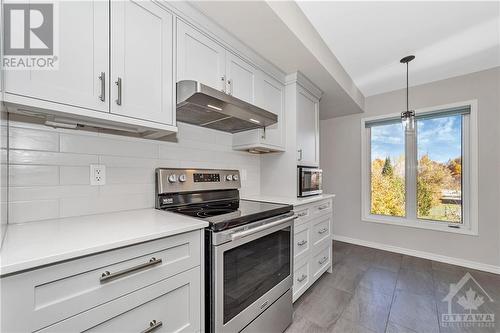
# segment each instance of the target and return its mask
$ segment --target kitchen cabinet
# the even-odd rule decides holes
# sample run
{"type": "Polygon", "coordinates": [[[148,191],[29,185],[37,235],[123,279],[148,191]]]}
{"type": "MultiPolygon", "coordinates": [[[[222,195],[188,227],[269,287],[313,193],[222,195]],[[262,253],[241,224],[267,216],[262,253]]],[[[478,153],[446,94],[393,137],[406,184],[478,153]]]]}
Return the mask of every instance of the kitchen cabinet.
{"type": "Polygon", "coordinates": [[[172,80],[173,74],[173,57],[172,53],[173,37],[173,18],[172,14],[150,1],[111,1],[111,69],[110,82],[112,87],[111,92],[111,113],[167,124],[173,124],[174,89],[172,80]]]}
{"type": "Polygon", "coordinates": [[[331,198],[303,205],[298,205],[293,208],[297,218],[294,223],[294,263],[293,286],[293,301],[295,302],[320,276],[326,272],[332,272],[332,237],[333,211],[332,206],[333,202],[331,198]]]}
{"type": "Polygon", "coordinates": [[[194,80],[222,91],[250,103],[254,103],[256,78],[258,69],[236,55],[211,38],[181,20],[177,20],[177,80],[194,80]]]}
{"type": "Polygon", "coordinates": [[[5,84],[6,93],[5,98],[11,112],[22,111],[43,116],[52,121],[74,125],[79,124],[128,131],[141,134],[147,137],[155,137],[154,131],[160,136],[176,132],[175,119],[173,69],[173,16],[167,9],[152,1],[125,1],[121,2],[97,1],[80,2],[59,2],[59,39],[58,70],[6,71],[5,84]]]}
{"type": "Polygon", "coordinates": [[[186,80],[195,80],[213,88],[226,92],[226,79],[225,75],[226,67],[226,51],[221,45],[198,30],[192,27],[178,18],[177,21],[177,81],[186,80]]]}
{"type": "Polygon", "coordinates": [[[13,96],[19,95],[30,98],[30,104],[35,105],[38,99],[91,110],[109,112],[109,85],[105,84],[109,82],[109,3],[104,1],[90,1],[68,2],[63,1],[58,3],[59,11],[59,45],[58,70],[5,70],[5,88],[8,100],[13,96]]]}
{"type": "Polygon", "coordinates": [[[200,268],[197,267],[149,286],[143,289],[124,296],[121,298],[65,320],[38,331],[42,333],[49,332],[69,332],[73,331],[84,332],[164,332],[197,332],[201,329],[199,300],[201,282],[200,277],[200,268]]]}
{"type": "Polygon", "coordinates": [[[315,96],[310,92],[298,84],[297,95],[297,125],[296,129],[297,147],[297,164],[304,166],[319,166],[319,98],[315,96]]]}
{"type": "Polygon", "coordinates": [[[91,328],[95,331],[136,332],[145,330],[153,320],[163,323],[157,331],[187,331],[192,332],[201,330],[203,295],[203,273],[201,267],[203,251],[203,229],[189,232],[62,262],[8,276],[2,278],[2,313],[1,332],[52,332],[85,331],[91,328]]]}
{"type": "Polygon", "coordinates": [[[255,90],[257,69],[234,54],[228,51],[226,54],[226,71],[227,83],[226,92],[229,94],[254,105],[255,102],[255,90]]]}
{"type": "Polygon", "coordinates": [[[264,151],[285,151],[286,118],[284,105],[284,93],[285,95],[284,85],[265,73],[259,73],[256,81],[255,98],[254,102],[257,106],[274,113],[278,116],[278,122],[264,129],[260,129],[233,134],[233,148],[239,150],[247,150],[252,149],[264,151]]]}

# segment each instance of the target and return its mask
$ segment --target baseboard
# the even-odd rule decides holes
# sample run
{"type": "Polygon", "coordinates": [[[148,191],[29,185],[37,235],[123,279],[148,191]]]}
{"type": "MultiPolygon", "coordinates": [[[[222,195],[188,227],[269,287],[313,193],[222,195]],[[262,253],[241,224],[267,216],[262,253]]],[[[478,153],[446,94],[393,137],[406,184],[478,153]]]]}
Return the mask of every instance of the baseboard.
{"type": "Polygon", "coordinates": [[[500,267],[498,266],[471,261],[458,258],[450,257],[422,251],[394,246],[358,239],[348,237],[339,235],[333,235],[332,238],[339,241],[359,245],[391,252],[393,252],[422,258],[449,264],[461,266],[468,268],[493,273],[500,274],[500,267]]]}

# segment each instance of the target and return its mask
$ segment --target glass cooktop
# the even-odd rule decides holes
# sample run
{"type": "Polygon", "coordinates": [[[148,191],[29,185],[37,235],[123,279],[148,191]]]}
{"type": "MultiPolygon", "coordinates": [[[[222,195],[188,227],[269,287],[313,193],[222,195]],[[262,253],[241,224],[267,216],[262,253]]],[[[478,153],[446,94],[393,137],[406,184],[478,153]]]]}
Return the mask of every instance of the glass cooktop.
{"type": "Polygon", "coordinates": [[[290,205],[264,202],[247,200],[227,200],[193,204],[182,206],[172,207],[166,208],[166,210],[177,213],[203,219],[210,223],[210,229],[214,231],[220,231],[263,219],[272,217],[289,212],[294,208],[290,205]]]}

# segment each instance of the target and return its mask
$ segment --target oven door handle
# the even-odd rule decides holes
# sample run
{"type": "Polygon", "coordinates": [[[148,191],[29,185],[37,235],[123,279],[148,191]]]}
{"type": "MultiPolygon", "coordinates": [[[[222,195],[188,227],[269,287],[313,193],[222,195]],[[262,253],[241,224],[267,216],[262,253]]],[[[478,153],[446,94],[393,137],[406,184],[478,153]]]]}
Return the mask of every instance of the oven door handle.
{"type": "Polygon", "coordinates": [[[250,229],[232,234],[231,236],[231,240],[234,241],[262,231],[279,225],[284,224],[297,218],[297,217],[298,216],[294,215],[283,219],[263,225],[250,229]]]}

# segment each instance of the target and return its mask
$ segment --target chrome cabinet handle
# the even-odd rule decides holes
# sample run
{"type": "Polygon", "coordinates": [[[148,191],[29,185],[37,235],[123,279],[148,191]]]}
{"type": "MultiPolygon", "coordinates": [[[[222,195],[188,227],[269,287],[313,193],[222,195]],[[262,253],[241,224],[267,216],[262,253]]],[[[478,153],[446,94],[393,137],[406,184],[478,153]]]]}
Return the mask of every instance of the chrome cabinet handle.
{"type": "Polygon", "coordinates": [[[224,92],[225,92],[226,88],[225,85],[225,80],[226,78],[224,74],[223,76],[221,76],[222,87],[221,91],[224,92]]]}
{"type": "Polygon", "coordinates": [[[303,282],[307,277],[307,275],[303,274],[302,275],[302,276],[298,278],[297,279],[298,282],[303,282]]]}
{"type": "Polygon", "coordinates": [[[144,268],[149,268],[162,262],[162,259],[157,259],[153,257],[146,263],[141,264],[128,268],[112,273],[108,271],[106,271],[101,274],[100,281],[102,283],[104,283],[116,278],[117,278],[144,268]]]}
{"type": "Polygon", "coordinates": [[[230,78],[228,81],[229,90],[228,94],[231,95],[233,94],[233,88],[232,81],[230,78]]]}
{"type": "Polygon", "coordinates": [[[117,95],[116,104],[118,105],[122,105],[122,80],[119,76],[115,82],[115,83],[117,86],[117,95]]]}
{"type": "Polygon", "coordinates": [[[298,217],[302,217],[307,215],[307,212],[300,212],[302,213],[298,213],[297,216],[298,217]]]}
{"type": "Polygon", "coordinates": [[[302,149],[298,149],[299,155],[299,159],[297,160],[302,161],[303,155],[303,150],[302,149]]]}
{"type": "Polygon", "coordinates": [[[298,246],[302,246],[306,244],[307,244],[307,240],[303,240],[297,243],[298,246]]]}
{"type": "Polygon", "coordinates": [[[321,229],[317,232],[320,234],[322,234],[328,231],[328,229],[326,228],[322,228],[324,229],[321,229]]]}
{"type": "Polygon", "coordinates": [[[99,96],[99,98],[103,103],[105,100],[105,72],[101,72],[99,76],[98,77],[100,81],[100,90],[101,92],[99,96]]]}
{"type": "Polygon", "coordinates": [[[318,209],[321,210],[327,209],[329,206],[328,204],[324,204],[326,205],[319,206],[318,209]]]}
{"type": "Polygon", "coordinates": [[[152,332],[158,328],[162,326],[162,322],[160,321],[153,320],[149,323],[149,327],[142,331],[140,332],[143,333],[147,333],[152,332]]]}
{"type": "Polygon", "coordinates": [[[324,264],[328,259],[328,257],[324,256],[326,257],[324,257],[320,260],[317,262],[321,265],[324,264]]]}

